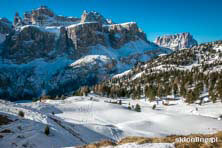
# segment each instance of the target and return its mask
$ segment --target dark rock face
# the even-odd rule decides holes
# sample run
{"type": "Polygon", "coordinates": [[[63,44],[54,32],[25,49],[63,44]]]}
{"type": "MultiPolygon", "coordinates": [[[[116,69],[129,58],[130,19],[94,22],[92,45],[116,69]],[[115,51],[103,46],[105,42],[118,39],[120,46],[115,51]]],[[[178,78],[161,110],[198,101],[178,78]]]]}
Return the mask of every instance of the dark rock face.
{"type": "Polygon", "coordinates": [[[59,38],[57,42],[57,46],[56,49],[61,51],[66,52],[66,50],[69,50],[67,49],[71,46],[71,42],[70,44],[69,41],[71,39],[68,38],[67,31],[65,27],[61,27],[60,30],[60,34],[59,38]]]}
{"type": "Polygon", "coordinates": [[[8,55],[5,57],[10,58],[16,59],[20,62],[26,60],[32,60],[36,58],[44,57],[44,55],[46,55],[51,51],[53,50],[55,43],[55,34],[47,32],[42,31],[38,28],[33,26],[28,26],[23,28],[22,28],[20,32],[19,33],[15,33],[9,37],[6,41],[6,47],[4,51],[4,55],[8,55]]]}
{"type": "Polygon", "coordinates": [[[184,48],[190,48],[190,47],[198,45],[197,41],[196,41],[190,33],[180,33],[182,34],[168,35],[160,37],[158,37],[155,41],[156,44],[163,47],[172,49],[173,50],[178,50],[184,48]]]}
{"type": "Polygon", "coordinates": [[[75,49],[82,50],[86,49],[91,46],[96,46],[94,45],[100,44],[106,46],[105,39],[103,32],[102,24],[101,26],[99,23],[93,22],[91,23],[87,23],[70,26],[67,29],[68,39],[69,37],[72,41],[75,48],[75,49]]]}

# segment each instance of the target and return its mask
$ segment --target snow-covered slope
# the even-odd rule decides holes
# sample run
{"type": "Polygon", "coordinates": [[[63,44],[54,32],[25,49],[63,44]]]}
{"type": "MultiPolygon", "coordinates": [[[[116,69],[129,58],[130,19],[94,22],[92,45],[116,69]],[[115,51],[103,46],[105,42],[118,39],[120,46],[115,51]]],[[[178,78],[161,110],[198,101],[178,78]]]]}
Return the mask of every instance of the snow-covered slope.
{"type": "MultiPolygon", "coordinates": [[[[187,105],[181,101],[175,101],[173,106],[169,106],[157,105],[157,109],[153,111],[152,107],[153,103],[147,102],[144,99],[140,100],[122,99],[122,105],[108,103],[110,99],[93,95],[88,96],[90,97],[71,97],[64,100],[48,100],[44,102],[22,103],[18,104],[2,101],[0,101],[0,115],[5,115],[14,121],[9,124],[0,126],[0,134],[3,136],[0,140],[0,145],[4,147],[10,148],[16,145],[19,147],[25,146],[34,148],[51,147],[69,147],[91,143],[102,140],[112,140],[117,141],[126,136],[137,136],[154,137],[165,136],[174,134],[183,135],[194,133],[211,133],[222,130],[221,121],[217,119],[221,113],[221,103],[211,104],[213,103],[207,103],[202,106],[191,105],[187,105]],[[130,102],[131,105],[140,104],[142,112],[136,112],[127,108],[130,102]],[[44,135],[44,130],[47,124],[50,128],[50,132],[49,136],[44,135]],[[20,117],[17,115],[19,111],[24,111],[24,118],[20,117]],[[6,133],[1,132],[7,129],[12,132],[6,133]],[[198,111],[196,111],[196,107],[198,107],[198,111]]],[[[133,144],[128,144],[132,146],[138,147],[133,144]]],[[[164,146],[171,145],[169,144],[161,145],[164,146]]]]}
{"type": "Polygon", "coordinates": [[[91,64],[93,66],[102,64],[106,64],[112,60],[108,57],[103,55],[89,55],[87,56],[86,56],[82,58],[79,59],[70,65],[72,67],[80,67],[84,65],[87,65],[91,64]]]}
{"type": "MultiPolygon", "coordinates": [[[[153,99],[163,98],[169,95],[182,96],[188,102],[193,103],[196,101],[201,101],[201,103],[206,96],[212,101],[221,100],[221,79],[222,69],[221,62],[222,64],[221,56],[222,58],[221,49],[221,41],[217,41],[215,42],[207,43],[196,46],[178,51],[168,55],[162,55],[145,63],[139,64],[132,69],[122,73],[113,76],[112,80],[104,82],[101,85],[109,87],[106,90],[110,90],[113,88],[124,91],[124,93],[119,93],[124,97],[127,95],[140,96],[146,95],[149,99],[149,91],[154,93],[153,99]],[[188,99],[193,96],[192,101],[188,99]]],[[[121,91],[114,91],[115,95],[121,91]]],[[[107,91],[102,93],[107,93],[107,91]]]]}

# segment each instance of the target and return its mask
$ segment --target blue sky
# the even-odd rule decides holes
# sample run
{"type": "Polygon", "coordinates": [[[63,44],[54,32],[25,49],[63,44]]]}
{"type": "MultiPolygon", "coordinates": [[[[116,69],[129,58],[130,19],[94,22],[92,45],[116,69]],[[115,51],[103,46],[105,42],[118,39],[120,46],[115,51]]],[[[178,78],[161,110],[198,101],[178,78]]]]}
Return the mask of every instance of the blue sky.
{"type": "Polygon", "coordinates": [[[0,17],[6,17],[12,20],[15,13],[17,10],[21,15],[25,11],[37,8],[41,5],[47,5],[51,9],[57,14],[68,16],[80,16],[83,10],[92,10],[97,11],[101,13],[107,18],[111,18],[115,22],[121,23],[122,22],[132,21],[136,21],[140,27],[145,31],[149,40],[153,41],[158,35],[179,33],[182,32],[189,32],[200,42],[207,42],[217,40],[222,40],[222,0],[0,0],[0,17]]]}

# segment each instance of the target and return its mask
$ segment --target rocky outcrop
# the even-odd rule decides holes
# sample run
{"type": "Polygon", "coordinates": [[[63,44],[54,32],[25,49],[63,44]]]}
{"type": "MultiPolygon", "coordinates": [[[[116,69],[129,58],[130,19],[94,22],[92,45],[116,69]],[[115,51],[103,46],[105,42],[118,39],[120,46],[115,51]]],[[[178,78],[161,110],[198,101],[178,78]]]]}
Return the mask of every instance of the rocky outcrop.
{"type": "Polygon", "coordinates": [[[81,18],[81,23],[90,22],[96,22],[100,24],[110,24],[112,21],[109,20],[109,21],[102,16],[102,15],[97,12],[91,11],[92,12],[88,12],[85,10],[82,15],[81,18]]]}
{"type": "Polygon", "coordinates": [[[37,9],[30,12],[26,12],[24,15],[24,22],[26,22],[28,24],[35,24],[42,25],[48,23],[49,18],[53,18],[54,17],[54,13],[49,9],[45,6],[41,6],[41,7],[37,9]]]}
{"type": "Polygon", "coordinates": [[[125,44],[131,41],[142,40],[147,41],[147,39],[145,33],[140,30],[135,22],[131,22],[129,23],[118,24],[108,25],[104,26],[104,28],[105,32],[109,34],[110,42],[112,47],[115,48],[119,48],[125,44]]]}
{"type": "Polygon", "coordinates": [[[185,48],[190,48],[190,47],[198,45],[197,41],[196,41],[190,33],[183,33],[179,34],[171,35],[166,35],[161,37],[157,37],[155,41],[156,44],[163,47],[172,49],[173,50],[179,50],[185,48]]]}
{"type": "Polygon", "coordinates": [[[43,31],[37,27],[33,26],[26,26],[20,29],[20,31],[15,33],[8,37],[6,41],[5,50],[3,50],[4,57],[7,58],[12,59],[16,59],[18,63],[25,62],[32,60],[36,58],[42,58],[55,48],[55,34],[48,32],[43,31]]]}
{"type": "Polygon", "coordinates": [[[18,12],[17,12],[14,17],[14,21],[13,25],[16,27],[24,25],[24,23],[18,12]]]}
{"type": "Polygon", "coordinates": [[[27,25],[31,25],[30,24],[34,25],[45,26],[62,26],[60,25],[66,26],[75,23],[80,22],[80,18],[70,17],[68,17],[57,15],[51,10],[46,6],[41,6],[41,7],[35,10],[33,10],[30,12],[25,12],[24,15],[24,20],[22,20],[22,24],[23,23],[27,25]]]}
{"type": "Polygon", "coordinates": [[[94,46],[98,44],[106,46],[105,39],[105,35],[104,37],[102,25],[96,22],[91,22],[89,23],[81,23],[76,25],[72,25],[68,27],[67,28],[68,39],[69,38],[71,39],[73,44],[75,48],[75,49],[82,50],[86,49],[91,46],[94,46]]]}

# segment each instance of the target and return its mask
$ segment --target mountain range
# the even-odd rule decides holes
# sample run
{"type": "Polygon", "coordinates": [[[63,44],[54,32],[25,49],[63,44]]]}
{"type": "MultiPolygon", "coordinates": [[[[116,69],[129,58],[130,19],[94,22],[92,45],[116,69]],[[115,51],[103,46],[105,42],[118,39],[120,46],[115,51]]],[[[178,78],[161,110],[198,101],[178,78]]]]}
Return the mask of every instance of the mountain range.
{"type": "Polygon", "coordinates": [[[16,12],[13,24],[6,18],[0,18],[0,98],[13,101],[23,99],[29,99],[38,98],[44,95],[55,97],[58,96],[71,94],[82,86],[90,86],[102,81],[110,78],[114,75],[128,70],[139,62],[146,62],[162,54],[169,54],[176,50],[191,47],[197,45],[197,41],[188,33],[184,33],[175,35],[160,37],[154,43],[148,40],[145,33],[139,28],[136,22],[130,22],[118,24],[109,19],[107,19],[97,12],[90,12],[84,11],[81,17],[68,17],[57,15],[45,5],[31,11],[25,12],[22,17],[16,12]]]}

